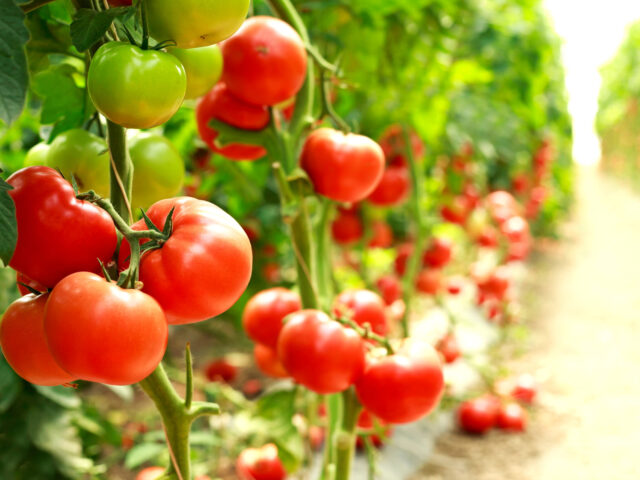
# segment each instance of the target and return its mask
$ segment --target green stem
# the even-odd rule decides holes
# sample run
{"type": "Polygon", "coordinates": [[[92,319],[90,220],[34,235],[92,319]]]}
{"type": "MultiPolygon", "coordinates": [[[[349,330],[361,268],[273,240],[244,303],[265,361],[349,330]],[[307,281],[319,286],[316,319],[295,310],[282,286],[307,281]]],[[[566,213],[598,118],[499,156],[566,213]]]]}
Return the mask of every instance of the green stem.
{"type": "Polygon", "coordinates": [[[315,229],[316,251],[316,283],[320,300],[320,307],[325,311],[329,311],[334,297],[333,282],[333,275],[331,265],[331,259],[332,255],[331,248],[331,243],[328,226],[333,204],[329,199],[324,198],[321,202],[320,209],[320,214],[315,229]]]}
{"type": "Polygon", "coordinates": [[[342,393],[343,405],[343,412],[341,428],[336,439],[336,480],[348,480],[350,475],[352,459],[354,455],[355,443],[355,431],[361,407],[359,403],[353,387],[352,387],[342,393]]]}
{"type": "Polygon", "coordinates": [[[415,294],[415,282],[419,272],[426,234],[426,230],[421,213],[421,208],[424,184],[424,174],[413,153],[409,129],[406,124],[403,124],[402,129],[405,145],[405,150],[408,162],[411,179],[411,187],[410,208],[415,230],[415,238],[412,252],[408,260],[405,275],[403,279],[403,298],[405,305],[405,311],[402,319],[403,337],[408,337],[410,333],[409,323],[411,311],[411,303],[415,294]]]}
{"type": "Polygon", "coordinates": [[[144,50],[148,49],[149,45],[149,31],[147,15],[147,11],[146,0],[140,0],[140,11],[143,34],[141,48],[144,50]]]}
{"type": "Polygon", "coordinates": [[[107,138],[112,162],[110,172],[110,180],[111,202],[119,215],[129,224],[132,219],[132,215],[129,200],[131,198],[133,179],[133,166],[127,149],[126,134],[126,129],[119,125],[107,120],[107,138]]]}
{"type": "Polygon", "coordinates": [[[377,343],[386,348],[388,354],[392,356],[395,352],[390,342],[386,337],[373,333],[370,328],[369,324],[365,324],[365,327],[360,326],[355,322],[347,318],[338,315],[334,318],[341,324],[349,327],[356,331],[363,339],[368,339],[373,340],[377,343]]]}
{"type": "Polygon", "coordinates": [[[37,9],[49,3],[51,3],[56,0],[32,0],[34,1],[28,3],[21,6],[21,8],[24,13],[28,13],[37,9]]]}

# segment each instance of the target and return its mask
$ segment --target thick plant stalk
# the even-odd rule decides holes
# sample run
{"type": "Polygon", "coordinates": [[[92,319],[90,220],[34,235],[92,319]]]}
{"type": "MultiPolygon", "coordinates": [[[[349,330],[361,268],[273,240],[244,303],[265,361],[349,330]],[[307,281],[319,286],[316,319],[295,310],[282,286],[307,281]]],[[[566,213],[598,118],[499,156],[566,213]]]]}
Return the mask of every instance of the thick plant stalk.
{"type": "Polygon", "coordinates": [[[336,461],[335,480],[348,480],[350,475],[352,459],[354,455],[355,443],[355,432],[358,418],[361,408],[353,386],[342,393],[343,405],[342,423],[336,439],[336,461]]]}

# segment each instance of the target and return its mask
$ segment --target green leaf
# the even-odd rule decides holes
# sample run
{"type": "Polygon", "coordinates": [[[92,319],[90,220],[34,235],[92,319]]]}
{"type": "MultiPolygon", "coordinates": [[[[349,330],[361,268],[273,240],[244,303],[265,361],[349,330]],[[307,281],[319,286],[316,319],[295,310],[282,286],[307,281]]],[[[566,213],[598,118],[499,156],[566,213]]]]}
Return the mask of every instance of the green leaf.
{"type": "MultiPolygon", "coordinates": [[[[17,241],[17,223],[15,211],[15,204],[8,193],[13,187],[0,178],[0,260],[6,265],[8,265],[14,251],[17,241]]],[[[2,60],[0,56],[0,65],[2,60]]]]}
{"type": "Polygon", "coordinates": [[[119,7],[101,11],[97,11],[90,9],[79,9],[75,15],[70,28],[72,41],[77,50],[82,52],[88,49],[100,40],[102,36],[106,33],[115,18],[129,15],[133,11],[133,7],[119,7]]]}
{"type": "Polygon", "coordinates": [[[29,33],[24,24],[24,15],[22,11],[13,0],[0,0],[0,118],[10,125],[20,114],[24,106],[28,84],[28,78],[26,56],[24,46],[29,38],[29,33]]]}
{"type": "Polygon", "coordinates": [[[8,364],[4,356],[0,354],[0,413],[4,412],[10,408],[23,386],[23,382],[14,372],[8,364]]]}
{"type": "Polygon", "coordinates": [[[58,386],[50,387],[33,385],[34,389],[40,394],[58,405],[67,408],[76,408],[80,406],[81,402],[74,389],[68,387],[58,386]]]}
{"type": "Polygon", "coordinates": [[[129,469],[134,469],[146,462],[153,460],[163,453],[166,448],[163,444],[155,443],[144,443],[142,444],[136,445],[128,451],[125,460],[125,466],[129,469]]]}

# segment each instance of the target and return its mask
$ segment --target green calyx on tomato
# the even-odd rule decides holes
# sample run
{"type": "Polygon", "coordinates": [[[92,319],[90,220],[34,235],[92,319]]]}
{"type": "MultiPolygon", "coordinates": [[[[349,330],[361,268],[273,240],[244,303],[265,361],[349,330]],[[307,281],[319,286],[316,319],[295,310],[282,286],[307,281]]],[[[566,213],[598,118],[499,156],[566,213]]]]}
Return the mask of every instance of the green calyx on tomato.
{"type": "Polygon", "coordinates": [[[149,128],[163,124],[178,110],[185,96],[187,81],[185,70],[181,62],[175,57],[164,52],[152,50],[144,50],[131,44],[120,42],[110,42],[99,48],[92,60],[88,74],[87,85],[89,94],[98,111],[113,122],[124,127],[140,129],[149,128]]]}
{"type": "Polygon", "coordinates": [[[46,166],[59,170],[70,183],[73,175],[78,186],[79,191],[83,192],[93,190],[102,197],[108,197],[110,190],[110,165],[109,154],[106,142],[101,138],[82,129],[72,129],[57,136],[50,146],[46,156],[46,166]]]}
{"type": "Polygon", "coordinates": [[[231,36],[242,24],[249,10],[250,0],[182,0],[178,2],[174,0],[146,0],[149,29],[152,37],[160,42],[168,40],[173,40],[178,48],[193,48],[213,45],[231,36]]]}
{"type": "Polygon", "coordinates": [[[170,141],[164,137],[147,133],[140,133],[131,140],[129,150],[135,173],[133,183],[132,206],[134,210],[145,209],[159,200],[176,196],[181,190],[184,179],[184,163],[178,151],[170,141]]]}
{"type": "Polygon", "coordinates": [[[223,67],[223,63],[222,54],[218,45],[212,45],[204,47],[185,49],[173,47],[168,48],[167,52],[179,59],[185,68],[187,78],[186,99],[194,99],[206,94],[217,83],[221,76],[223,67]]]}

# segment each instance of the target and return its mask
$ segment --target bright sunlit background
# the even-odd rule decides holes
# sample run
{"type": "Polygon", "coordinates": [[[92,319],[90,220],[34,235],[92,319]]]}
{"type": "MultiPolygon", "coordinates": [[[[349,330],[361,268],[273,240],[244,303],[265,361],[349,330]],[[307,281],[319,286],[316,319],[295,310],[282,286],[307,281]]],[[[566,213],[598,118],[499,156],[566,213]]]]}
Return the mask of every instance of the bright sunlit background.
{"type": "Polygon", "coordinates": [[[627,26],[640,17],[640,0],[544,0],[558,32],[564,41],[563,52],[569,96],[569,109],[573,118],[574,136],[574,160],[580,164],[596,164],[600,158],[600,145],[595,130],[594,124],[598,106],[597,100],[601,81],[599,68],[613,56],[623,39],[627,26]]]}

